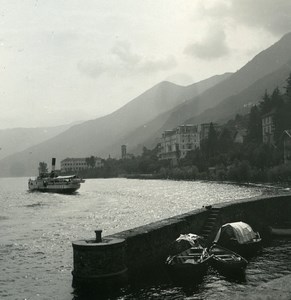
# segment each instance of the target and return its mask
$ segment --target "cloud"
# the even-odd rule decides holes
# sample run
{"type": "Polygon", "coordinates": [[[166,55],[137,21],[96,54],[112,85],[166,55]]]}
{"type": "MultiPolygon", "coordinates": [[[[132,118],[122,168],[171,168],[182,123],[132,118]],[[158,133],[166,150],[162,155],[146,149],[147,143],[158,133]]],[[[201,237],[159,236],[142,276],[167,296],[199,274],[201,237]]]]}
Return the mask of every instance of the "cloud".
{"type": "Polygon", "coordinates": [[[199,7],[200,13],[203,17],[215,19],[222,23],[227,20],[231,20],[233,24],[239,24],[250,27],[262,28],[271,33],[277,35],[282,35],[291,30],[291,20],[290,16],[291,12],[291,0],[245,0],[241,1],[233,0],[221,0],[221,1],[201,0],[199,3],[199,7]]]}
{"type": "Polygon", "coordinates": [[[175,67],[176,67],[177,63],[175,57],[171,55],[172,56],[164,57],[166,58],[150,59],[146,59],[140,64],[139,69],[141,71],[147,73],[152,73],[162,71],[169,70],[175,67]]]}
{"type": "Polygon", "coordinates": [[[291,30],[291,21],[290,17],[291,11],[291,2],[288,0],[258,0],[254,1],[250,0],[246,0],[242,1],[232,1],[229,13],[238,21],[244,24],[249,26],[262,27],[274,34],[281,35],[291,30]]]}
{"type": "Polygon", "coordinates": [[[228,54],[229,53],[229,49],[226,42],[226,36],[223,30],[221,29],[216,29],[210,31],[206,38],[204,38],[201,42],[197,42],[189,45],[185,48],[184,53],[193,56],[197,57],[201,59],[216,59],[224,56],[228,54]]]}
{"type": "Polygon", "coordinates": [[[243,37],[243,33],[257,32],[264,36],[280,37],[284,34],[291,31],[291,0],[255,0],[257,1],[250,0],[236,1],[238,0],[199,0],[196,4],[195,16],[191,17],[195,28],[200,25],[203,24],[199,32],[195,32],[196,41],[193,41],[185,47],[184,53],[197,58],[208,60],[213,60],[224,56],[230,54],[239,44],[242,49],[248,45],[243,45],[243,38],[248,38],[246,34],[243,37]],[[232,44],[228,44],[227,41],[232,41],[232,44]],[[236,35],[241,35],[241,40],[236,35]]]}
{"type": "Polygon", "coordinates": [[[81,73],[85,74],[90,77],[96,78],[104,74],[112,75],[116,76],[118,74],[121,76],[133,74],[149,74],[171,69],[178,65],[174,56],[158,57],[147,57],[147,56],[135,53],[132,49],[130,43],[123,41],[115,44],[111,51],[107,56],[102,59],[82,61],[78,62],[78,69],[81,73]]]}
{"type": "Polygon", "coordinates": [[[124,41],[122,41],[117,43],[116,43],[111,52],[117,56],[122,62],[128,65],[131,65],[139,63],[141,59],[141,57],[135,53],[133,53],[131,47],[129,43],[124,41]]]}
{"type": "Polygon", "coordinates": [[[80,61],[77,65],[78,70],[82,73],[90,77],[95,78],[99,77],[100,76],[108,70],[105,64],[100,61],[80,61]]]}

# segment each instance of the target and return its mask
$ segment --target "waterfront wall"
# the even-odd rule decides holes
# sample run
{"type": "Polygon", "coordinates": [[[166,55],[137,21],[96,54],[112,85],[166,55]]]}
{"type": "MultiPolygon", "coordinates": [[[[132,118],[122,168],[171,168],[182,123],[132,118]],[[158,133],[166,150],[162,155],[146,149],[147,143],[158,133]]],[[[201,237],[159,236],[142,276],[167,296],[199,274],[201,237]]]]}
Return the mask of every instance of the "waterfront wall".
{"type": "MultiPolygon", "coordinates": [[[[116,239],[124,239],[126,244],[126,265],[130,273],[134,273],[147,268],[164,261],[168,254],[172,242],[182,233],[194,233],[199,234],[204,226],[210,210],[203,208],[184,214],[118,233],[105,237],[116,239]]],[[[238,221],[242,221],[251,225],[253,229],[260,232],[263,238],[268,236],[268,226],[278,223],[287,222],[291,222],[291,194],[280,196],[266,196],[240,200],[217,204],[212,206],[220,209],[220,213],[213,235],[215,237],[215,230],[219,228],[223,223],[238,221]]]]}

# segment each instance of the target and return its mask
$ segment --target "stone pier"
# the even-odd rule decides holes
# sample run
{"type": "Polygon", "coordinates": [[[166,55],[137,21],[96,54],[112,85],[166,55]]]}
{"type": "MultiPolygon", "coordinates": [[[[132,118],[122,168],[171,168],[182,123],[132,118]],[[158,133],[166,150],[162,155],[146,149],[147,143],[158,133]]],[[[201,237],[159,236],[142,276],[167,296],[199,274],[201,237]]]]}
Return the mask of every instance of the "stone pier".
{"type": "MultiPolygon", "coordinates": [[[[117,268],[120,272],[126,269],[129,274],[134,274],[151,267],[163,263],[168,254],[171,243],[182,233],[193,233],[200,234],[210,213],[212,208],[219,208],[219,218],[216,225],[213,229],[214,233],[222,224],[230,222],[241,221],[250,224],[255,231],[259,231],[263,239],[268,237],[269,232],[267,227],[273,224],[285,222],[291,222],[291,193],[286,195],[254,197],[249,199],[237,200],[214,205],[210,209],[203,208],[170,218],[159,221],[104,237],[104,240],[118,241],[122,241],[120,249],[117,248],[118,252],[122,251],[122,267],[117,268]]],[[[73,272],[76,276],[81,275],[82,279],[87,280],[82,276],[88,273],[93,278],[97,275],[102,277],[102,269],[109,273],[110,265],[102,266],[100,263],[95,261],[97,256],[102,257],[102,261],[113,264],[112,268],[116,270],[116,251],[108,251],[112,246],[101,243],[90,244],[81,241],[73,242],[75,264],[76,268],[73,272]],[[87,266],[91,265],[101,269],[93,270],[83,270],[87,266]],[[96,254],[90,255],[91,251],[97,251],[96,254]],[[106,251],[101,254],[103,246],[106,251]]]]}

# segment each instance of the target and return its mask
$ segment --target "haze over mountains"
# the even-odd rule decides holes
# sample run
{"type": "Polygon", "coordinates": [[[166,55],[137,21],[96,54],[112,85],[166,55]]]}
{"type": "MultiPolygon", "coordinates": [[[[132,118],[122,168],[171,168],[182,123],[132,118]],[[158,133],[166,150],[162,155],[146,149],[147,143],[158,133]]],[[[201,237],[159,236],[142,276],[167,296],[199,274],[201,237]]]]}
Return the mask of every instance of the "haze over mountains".
{"type": "Polygon", "coordinates": [[[185,87],[179,86],[169,82],[162,82],[137,97],[120,109],[109,115],[73,126],[56,136],[24,150],[6,157],[0,161],[0,176],[13,176],[36,175],[39,161],[45,161],[50,164],[51,157],[56,157],[59,162],[66,157],[83,157],[94,155],[106,158],[110,155],[114,157],[120,157],[120,144],[127,144],[129,152],[138,153],[143,146],[151,147],[155,146],[164,130],[173,128],[180,124],[190,123],[195,124],[212,121],[225,121],[238,113],[247,113],[251,104],[259,102],[265,90],[272,91],[276,86],[283,87],[291,70],[291,32],[272,46],[260,53],[234,74],[227,73],[223,75],[213,77],[198,83],[185,87]]]}
{"type": "Polygon", "coordinates": [[[0,159],[1,159],[16,152],[19,152],[28,148],[34,145],[36,145],[57,135],[71,127],[74,124],[69,124],[63,125],[53,127],[31,128],[18,128],[4,129],[0,130],[0,142],[1,140],[0,149],[1,149],[0,154],[0,159]]]}

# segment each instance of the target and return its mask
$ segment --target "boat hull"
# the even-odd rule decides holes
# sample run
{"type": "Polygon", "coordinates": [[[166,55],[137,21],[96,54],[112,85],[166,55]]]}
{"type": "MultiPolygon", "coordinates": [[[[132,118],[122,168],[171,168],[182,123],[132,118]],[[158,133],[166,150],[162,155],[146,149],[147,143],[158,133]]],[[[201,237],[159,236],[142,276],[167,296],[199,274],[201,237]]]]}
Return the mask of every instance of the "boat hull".
{"type": "Polygon", "coordinates": [[[28,190],[31,192],[35,192],[52,193],[57,193],[70,194],[75,192],[81,187],[70,187],[68,188],[40,188],[32,189],[28,190]]]}
{"type": "Polygon", "coordinates": [[[171,278],[175,280],[186,281],[184,280],[191,281],[198,281],[202,279],[205,275],[208,269],[209,263],[205,261],[196,265],[190,264],[171,265],[167,265],[167,270],[171,278]]]}
{"type": "Polygon", "coordinates": [[[222,247],[218,245],[213,245],[209,250],[209,254],[211,255],[211,259],[210,261],[211,265],[219,271],[223,273],[230,273],[228,274],[238,273],[244,271],[248,263],[248,261],[238,254],[228,249],[222,247]]]}
{"type": "Polygon", "coordinates": [[[241,221],[236,222],[227,223],[222,226],[219,230],[214,241],[216,244],[220,245],[225,248],[229,249],[245,257],[250,257],[254,255],[261,249],[262,245],[262,240],[259,233],[253,231],[252,227],[248,224],[241,221]]]}
{"type": "Polygon", "coordinates": [[[201,279],[206,273],[209,265],[209,261],[210,257],[209,257],[207,252],[201,252],[197,255],[191,252],[190,248],[176,255],[169,256],[166,262],[166,265],[168,272],[173,279],[184,280],[186,279],[192,281],[197,281],[201,279]]]}
{"type": "Polygon", "coordinates": [[[235,240],[231,240],[226,243],[221,243],[219,242],[218,244],[225,248],[229,249],[238,254],[244,257],[251,257],[257,254],[262,248],[262,239],[260,238],[256,239],[253,239],[255,240],[245,243],[241,244],[239,243],[235,240]]]}
{"type": "Polygon", "coordinates": [[[28,185],[29,191],[34,192],[58,193],[68,194],[76,192],[81,186],[81,182],[71,181],[72,182],[55,181],[48,179],[44,180],[40,180],[36,179],[37,180],[31,180],[30,178],[28,185]]]}
{"type": "Polygon", "coordinates": [[[280,227],[282,228],[276,227],[270,227],[271,234],[275,236],[291,236],[291,228],[286,228],[280,227]]]}

